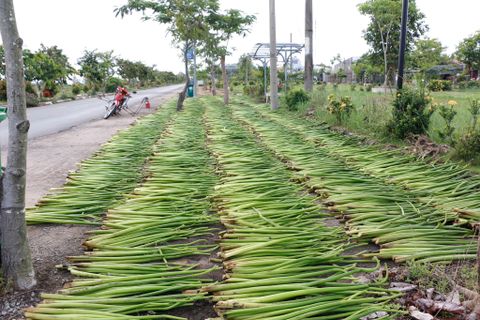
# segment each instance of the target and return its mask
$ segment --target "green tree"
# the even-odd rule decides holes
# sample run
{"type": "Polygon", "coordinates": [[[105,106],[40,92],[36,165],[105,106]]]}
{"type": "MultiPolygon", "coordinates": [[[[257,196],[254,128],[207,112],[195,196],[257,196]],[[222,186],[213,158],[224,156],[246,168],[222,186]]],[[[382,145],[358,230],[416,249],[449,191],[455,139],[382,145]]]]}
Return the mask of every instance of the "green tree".
{"type": "Polygon", "coordinates": [[[436,65],[444,64],[448,63],[448,56],[443,53],[445,49],[439,40],[426,38],[427,39],[420,39],[415,42],[414,49],[411,53],[408,58],[410,66],[424,72],[428,69],[436,65]]]}
{"type": "Polygon", "coordinates": [[[256,20],[256,17],[252,15],[244,15],[242,11],[234,9],[231,9],[223,13],[214,13],[210,15],[208,21],[213,30],[214,34],[210,33],[211,41],[213,43],[217,43],[216,48],[213,52],[218,54],[220,58],[220,62],[222,70],[224,95],[224,104],[229,104],[229,83],[226,70],[225,59],[229,53],[228,48],[228,43],[234,35],[241,35],[245,36],[249,30],[249,26],[256,20]]]}
{"type": "Polygon", "coordinates": [[[136,12],[140,12],[143,16],[143,20],[154,20],[162,24],[166,24],[169,32],[173,38],[174,45],[182,51],[185,67],[185,85],[184,89],[180,95],[177,104],[177,110],[182,110],[187,89],[190,81],[188,63],[187,52],[205,40],[208,35],[209,31],[208,19],[211,14],[216,13],[219,9],[219,5],[218,0],[128,0],[127,4],[120,7],[115,10],[117,16],[124,16],[136,12]]]}
{"type": "Polygon", "coordinates": [[[48,89],[53,95],[58,85],[65,84],[70,76],[76,72],[70,64],[67,56],[63,54],[62,50],[56,46],[46,47],[42,44],[39,50],[34,53],[24,49],[25,73],[26,81],[32,81],[36,83],[40,92],[48,89]]]}
{"type": "Polygon", "coordinates": [[[0,0],[0,31],[5,50],[6,79],[7,83],[9,135],[8,139],[7,164],[2,179],[0,199],[0,224],[1,260],[3,276],[2,282],[15,288],[21,290],[31,289],[36,283],[27,235],[25,216],[25,200],[27,147],[28,141],[27,136],[30,124],[27,118],[26,105],[25,82],[23,65],[22,46],[23,42],[18,33],[14,9],[13,0],[0,0]]]}
{"type": "MultiPolygon", "coordinates": [[[[379,64],[383,63],[385,81],[383,85],[387,86],[390,78],[391,80],[398,61],[400,30],[401,32],[401,24],[402,0],[368,0],[358,6],[360,13],[369,17],[370,21],[366,30],[364,30],[364,38],[371,47],[372,61],[379,64]]],[[[407,29],[407,42],[406,51],[411,52],[415,40],[425,33],[429,29],[424,21],[425,15],[417,8],[415,0],[409,0],[409,15],[407,29]]]]}
{"type": "Polygon", "coordinates": [[[464,39],[458,46],[456,54],[460,61],[466,64],[469,71],[478,70],[480,69],[480,31],[478,31],[470,37],[464,39]]]}
{"type": "Polygon", "coordinates": [[[255,68],[253,64],[252,59],[249,55],[244,54],[239,58],[238,65],[238,69],[237,73],[239,79],[244,79],[245,84],[246,86],[251,78],[252,80],[252,76],[255,68]]]}
{"type": "Polygon", "coordinates": [[[106,83],[108,79],[114,75],[115,59],[113,55],[113,51],[101,52],[97,52],[97,50],[85,50],[83,56],[79,58],[77,63],[80,67],[79,73],[86,79],[87,83],[96,87],[105,88],[106,83]]]}

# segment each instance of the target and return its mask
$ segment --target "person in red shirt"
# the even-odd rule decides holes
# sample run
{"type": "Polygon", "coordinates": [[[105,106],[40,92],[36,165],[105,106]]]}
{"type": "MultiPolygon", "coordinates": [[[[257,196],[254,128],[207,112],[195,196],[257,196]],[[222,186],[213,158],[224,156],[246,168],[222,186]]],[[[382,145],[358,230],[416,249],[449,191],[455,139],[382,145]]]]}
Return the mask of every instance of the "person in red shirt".
{"type": "Polygon", "coordinates": [[[129,94],[129,92],[124,87],[118,86],[116,90],[115,96],[115,100],[116,106],[117,108],[121,106],[124,103],[125,99],[129,94]]]}

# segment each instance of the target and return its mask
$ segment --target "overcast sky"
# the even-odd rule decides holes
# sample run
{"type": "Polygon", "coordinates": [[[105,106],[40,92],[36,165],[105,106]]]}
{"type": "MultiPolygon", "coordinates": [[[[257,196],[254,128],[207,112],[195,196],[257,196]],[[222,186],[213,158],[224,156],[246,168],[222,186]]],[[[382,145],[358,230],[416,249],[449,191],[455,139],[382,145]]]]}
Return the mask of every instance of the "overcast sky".
{"type": "MultiPolygon", "coordinates": [[[[114,50],[116,55],[132,60],[140,60],[149,65],[156,65],[158,69],[179,72],[183,70],[182,63],[178,50],[174,49],[164,27],[154,22],[143,22],[138,15],[130,16],[123,19],[116,18],[113,13],[113,9],[127,2],[125,0],[14,0],[20,35],[24,40],[24,47],[35,51],[42,43],[47,46],[58,45],[69,57],[74,64],[85,49],[114,50]]],[[[357,5],[364,0],[313,0],[314,12],[314,63],[329,63],[330,59],[339,52],[343,58],[360,56],[367,51],[368,47],[362,37],[362,31],[367,27],[368,19],[358,13],[357,5]]],[[[447,49],[448,53],[454,52],[459,41],[480,29],[480,0],[417,0],[417,5],[426,16],[426,21],[430,28],[427,36],[439,39],[447,49]]],[[[235,63],[240,55],[250,51],[255,43],[269,41],[268,0],[220,0],[223,8],[233,8],[242,10],[246,13],[256,15],[258,21],[251,27],[251,32],[246,38],[236,38],[230,42],[233,54],[227,58],[227,63],[235,63]]],[[[289,42],[292,33],[293,42],[304,43],[304,0],[277,0],[277,42],[289,42]]]]}

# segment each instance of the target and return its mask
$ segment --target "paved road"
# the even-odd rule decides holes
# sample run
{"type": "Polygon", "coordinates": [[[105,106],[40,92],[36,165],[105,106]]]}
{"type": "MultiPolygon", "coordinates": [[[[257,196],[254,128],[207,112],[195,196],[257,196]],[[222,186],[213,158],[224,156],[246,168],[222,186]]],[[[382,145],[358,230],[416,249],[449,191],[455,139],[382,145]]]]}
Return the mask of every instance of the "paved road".
{"type": "MultiPolygon", "coordinates": [[[[77,125],[88,122],[92,120],[104,118],[103,117],[105,111],[104,107],[105,103],[97,98],[89,98],[91,99],[80,100],[39,107],[31,108],[27,109],[27,115],[30,122],[29,139],[35,138],[63,131],[71,128],[77,125]]],[[[132,94],[132,98],[128,104],[132,107],[136,105],[146,96],[151,100],[176,91],[180,91],[182,85],[174,85],[157,88],[138,91],[137,94],[132,94]]],[[[7,120],[0,124],[0,146],[6,145],[8,138],[8,129],[7,120]]],[[[115,121],[114,117],[104,121],[115,121]]]]}

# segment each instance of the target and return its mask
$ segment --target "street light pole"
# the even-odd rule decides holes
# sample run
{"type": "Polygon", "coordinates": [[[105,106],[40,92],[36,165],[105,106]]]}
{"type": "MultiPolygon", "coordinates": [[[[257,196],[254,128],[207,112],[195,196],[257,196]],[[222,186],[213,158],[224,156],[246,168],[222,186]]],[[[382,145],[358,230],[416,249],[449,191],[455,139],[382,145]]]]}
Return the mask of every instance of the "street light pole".
{"type": "Polygon", "coordinates": [[[403,87],[404,73],[404,64],[405,60],[406,40],[407,30],[408,14],[408,10],[409,0],[403,0],[402,9],[401,30],[400,43],[399,54],[398,67],[397,90],[401,91],[403,87]]]}

